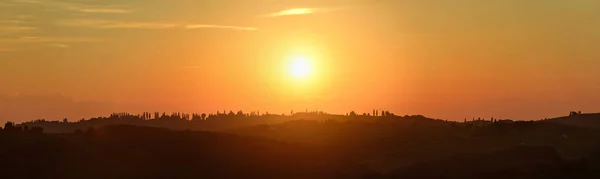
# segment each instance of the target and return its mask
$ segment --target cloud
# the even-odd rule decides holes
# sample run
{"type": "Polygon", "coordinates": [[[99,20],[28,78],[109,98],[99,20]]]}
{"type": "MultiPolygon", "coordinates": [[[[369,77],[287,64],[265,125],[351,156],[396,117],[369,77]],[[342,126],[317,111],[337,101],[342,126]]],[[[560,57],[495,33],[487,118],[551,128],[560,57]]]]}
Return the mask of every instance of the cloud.
{"type": "Polygon", "coordinates": [[[36,17],[33,15],[16,15],[15,17],[19,18],[20,19],[30,19],[36,17]]]}
{"type": "Polygon", "coordinates": [[[22,3],[39,3],[42,1],[32,0],[12,0],[13,2],[22,3]]]}
{"type": "Polygon", "coordinates": [[[131,10],[120,9],[110,8],[82,8],[72,7],[72,9],[80,12],[93,13],[114,13],[121,14],[134,12],[131,10]]]}
{"type": "Polygon", "coordinates": [[[12,24],[19,23],[23,23],[23,21],[17,20],[0,20],[0,23],[7,23],[12,24]]]}
{"type": "Polygon", "coordinates": [[[251,27],[234,26],[216,25],[198,24],[193,24],[189,25],[186,25],[185,28],[188,29],[193,29],[210,28],[229,29],[234,30],[253,31],[259,30],[257,29],[259,28],[251,27]]]}
{"type": "Polygon", "coordinates": [[[69,48],[69,46],[65,44],[52,44],[53,47],[62,48],[67,49],[65,48],[69,48]]]}
{"type": "Polygon", "coordinates": [[[36,5],[41,5],[57,9],[65,9],[73,11],[81,12],[86,13],[114,13],[118,14],[129,13],[133,12],[132,10],[117,8],[106,6],[97,6],[74,3],[65,2],[49,0],[42,1],[32,0],[13,0],[13,2],[22,3],[26,3],[36,5]]]}
{"type": "Polygon", "coordinates": [[[39,37],[32,36],[28,37],[10,38],[3,39],[0,39],[0,42],[7,42],[28,43],[56,43],[75,42],[86,42],[103,41],[103,39],[91,38],[83,38],[63,37],[39,37]]]}
{"type": "Polygon", "coordinates": [[[15,25],[4,26],[0,25],[0,34],[14,33],[18,33],[22,32],[27,31],[37,30],[37,27],[21,26],[13,26],[15,25]]]}
{"type": "Polygon", "coordinates": [[[71,20],[65,20],[57,22],[59,25],[75,27],[95,28],[100,29],[164,29],[183,28],[192,30],[193,29],[213,28],[218,29],[227,29],[234,30],[251,31],[255,31],[259,29],[254,27],[234,26],[223,25],[205,24],[183,24],[175,23],[153,22],[133,22],[119,21],[105,20],[83,19],[73,19],[71,20]]]}
{"type": "Polygon", "coordinates": [[[17,31],[23,31],[34,30],[38,29],[35,27],[19,26],[0,26],[0,31],[3,31],[8,32],[8,31],[12,32],[17,31]]]}
{"type": "Polygon", "coordinates": [[[277,17],[282,16],[301,15],[305,15],[317,13],[328,12],[329,12],[342,9],[340,8],[291,8],[293,9],[288,9],[273,13],[267,14],[266,14],[259,17],[277,17]]]}
{"type": "Polygon", "coordinates": [[[173,28],[178,26],[177,24],[169,23],[145,22],[127,22],[119,21],[101,20],[79,19],[72,20],[66,20],[58,22],[60,25],[76,27],[98,28],[99,29],[129,29],[135,28],[142,29],[158,29],[173,28]]]}
{"type": "Polygon", "coordinates": [[[311,14],[315,12],[317,10],[313,8],[292,8],[294,9],[289,9],[269,14],[264,15],[261,17],[274,17],[281,16],[294,15],[298,15],[311,14]]]}

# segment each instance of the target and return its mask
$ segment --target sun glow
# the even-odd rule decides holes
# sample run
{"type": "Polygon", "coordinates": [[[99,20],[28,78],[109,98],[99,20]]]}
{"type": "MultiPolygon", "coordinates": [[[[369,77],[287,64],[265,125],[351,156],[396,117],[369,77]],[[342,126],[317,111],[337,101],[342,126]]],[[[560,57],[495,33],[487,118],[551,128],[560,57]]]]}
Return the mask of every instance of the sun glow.
{"type": "Polygon", "coordinates": [[[296,56],[291,59],[291,61],[289,65],[289,71],[291,76],[296,79],[304,79],[308,78],[311,74],[313,69],[311,64],[309,60],[305,57],[301,56],[296,56]]]}
{"type": "Polygon", "coordinates": [[[326,55],[327,49],[313,43],[309,43],[302,41],[284,46],[291,46],[286,51],[282,51],[282,55],[276,57],[279,64],[280,64],[279,73],[271,77],[277,78],[282,84],[282,91],[288,94],[298,95],[304,97],[314,96],[310,93],[316,93],[327,87],[328,80],[330,80],[331,71],[332,71],[326,60],[330,58],[326,55]]]}

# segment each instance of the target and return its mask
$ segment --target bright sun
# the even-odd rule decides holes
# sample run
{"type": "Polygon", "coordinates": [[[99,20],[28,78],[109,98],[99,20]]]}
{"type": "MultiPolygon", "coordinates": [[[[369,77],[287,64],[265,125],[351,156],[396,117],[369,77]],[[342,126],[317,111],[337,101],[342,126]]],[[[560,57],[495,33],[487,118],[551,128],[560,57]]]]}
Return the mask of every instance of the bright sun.
{"type": "Polygon", "coordinates": [[[310,75],[312,71],[312,67],[310,62],[306,57],[298,56],[297,56],[292,58],[290,63],[289,66],[289,71],[291,76],[297,79],[305,79],[310,75]]]}

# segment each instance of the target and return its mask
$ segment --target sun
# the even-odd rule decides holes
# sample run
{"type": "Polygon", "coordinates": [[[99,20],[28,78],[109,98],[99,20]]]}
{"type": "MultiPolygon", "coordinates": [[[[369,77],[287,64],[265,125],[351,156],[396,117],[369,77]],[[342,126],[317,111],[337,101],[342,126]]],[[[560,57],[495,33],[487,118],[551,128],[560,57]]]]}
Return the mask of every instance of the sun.
{"type": "Polygon", "coordinates": [[[296,79],[304,79],[308,78],[311,74],[313,69],[311,64],[309,60],[305,57],[301,56],[294,56],[296,57],[292,57],[292,58],[289,65],[289,71],[291,76],[296,79]]]}

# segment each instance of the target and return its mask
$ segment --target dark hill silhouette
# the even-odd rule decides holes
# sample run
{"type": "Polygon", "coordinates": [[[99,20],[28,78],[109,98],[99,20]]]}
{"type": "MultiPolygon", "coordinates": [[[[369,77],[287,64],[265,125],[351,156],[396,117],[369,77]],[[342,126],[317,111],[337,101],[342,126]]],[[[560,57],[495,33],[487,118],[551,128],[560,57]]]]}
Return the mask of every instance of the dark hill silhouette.
{"type": "MultiPolygon", "coordinates": [[[[8,135],[1,135],[0,145],[3,149],[0,153],[2,178],[147,178],[332,178],[338,173],[345,173],[341,163],[335,163],[333,159],[314,150],[300,146],[263,139],[226,134],[220,134],[208,132],[172,131],[167,129],[127,126],[110,126],[66,135],[38,135],[34,136],[23,134],[18,136],[12,135],[11,139],[19,140],[7,140],[8,135]]],[[[355,170],[351,172],[361,172],[355,170]]]]}
{"type": "Polygon", "coordinates": [[[162,113],[146,113],[134,115],[127,113],[116,113],[112,114],[108,117],[100,117],[92,118],[87,120],[83,119],[75,122],[69,122],[67,118],[62,121],[49,121],[41,119],[33,121],[22,123],[22,125],[26,125],[32,127],[39,127],[44,128],[46,133],[71,133],[77,130],[85,130],[89,128],[94,128],[113,125],[129,125],[153,127],[167,128],[175,130],[210,130],[215,131],[262,124],[271,124],[300,119],[321,120],[332,119],[343,120],[348,118],[340,115],[330,115],[322,112],[296,113],[293,115],[281,115],[255,112],[247,113],[240,111],[236,112],[230,111],[227,113],[224,111],[213,114],[196,114],[174,113],[170,114],[162,113]]]}
{"type": "Polygon", "coordinates": [[[546,122],[556,123],[560,124],[576,126],[580,127],[589,128],[600,129],[600,113],[581,114],[572,112],[570,116],[555,118],[544,120],[546,122]]]}
{"type": "Polygon", "coordinates": [[[415,118],[398,119],[390,118],[391,119],[336,121],[319,122],[307,120],[286,122],[282,124],[247,127],[231,131],[237,134],[259,136],[292,143],[297,143],[318,148],[341,158],[349,158],[374,168],[371,169],[383,172],[393,169],[408,166],[418,162],[422,162],[464,154],[476,154],[487,153],[523,145],[528,146],[550,146],[556,148],[561,155],[569,160],[585,157],[599,145],[600,132],[592,129],[586,129],[549,123],[531,122],[491,123],[487,126],[479,127],[469,123],[465,124],[415,118]]]}
{"type": "Polygon", "coordinates": [[[370,119],[387,119],[391,118],[402,119],[412,119],[433,120],[420,115],[414,116],[397,116],[388,111],[382,111],[376,116],[369,114],[358,115],[354,112],[351,112],[346,115],[334,115],[321,112],[306,112],[294,113],[289,115],[281,114],[274,114],[255,112],[245,113],[242,111],[235,112],[231,111],[227,112],[226,111],[208,114],[197,114],[175,113],[170,114],[162,113],[144,113],[135,115],[127,113],[116,113],[112,114],[108,117],[97,117],[86,120],[84,119],[74,122],[65,119],[61,121],[49,121],[41,119],[23,123],[21,124],[27,126],[44,128],[45,132],[50,133],[70,133],[79,130],[85,130],[92,127],[100,127],[114,125],[129,125],[153,127],[167,128],[175,130],[206,130],[217,131],[263,124],[275,124],[294,120],[337,121],[370,119]]]}
{"type": "Polygon", "coordinates": [[[517,121],[479,118],[461,122],[456,122],[433,119],[422,116],[397,116],[388,112],[383,112],[376,116],[365,114],[331,115],[324,113],[296,113],[292,115],[230,113],[224,114],[195,115],[179,114],[165,115],[145,113],[141,115],[115,114],[109,117],[70,122],[35,121],[21,124],[7,123],[0,133],[0,173],[6,178],[351,178],[549,178],[570,178],[597,175],[600,170],[600,130],[567,125],[549,121],[517,121]],[[59,133],[51,133],[57,131],[74,131],[59,133]],[[444,171],[444,166],[453,171],[444,171]]]}
{"type": "Polygon", "coordinates": [[[509,178],[526,178],[530,179],[541,178],[556,178],[591,177],[592,173],[588,173],[586,163],[579,161],[573,161],[569,163],[563,160],[557,152],[551,147],[539,147],[519,146],[519,147],[486,154],[474,155],[461,155],[445,159],[416,164],[412,166],[396,170],[389,174],[391,178],[445,178],[449,179],[480,178],[500,179],[509,178]]]}

